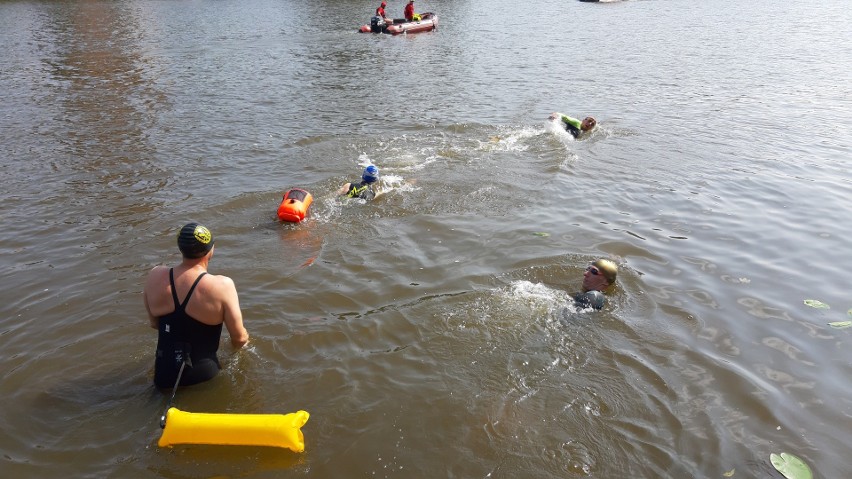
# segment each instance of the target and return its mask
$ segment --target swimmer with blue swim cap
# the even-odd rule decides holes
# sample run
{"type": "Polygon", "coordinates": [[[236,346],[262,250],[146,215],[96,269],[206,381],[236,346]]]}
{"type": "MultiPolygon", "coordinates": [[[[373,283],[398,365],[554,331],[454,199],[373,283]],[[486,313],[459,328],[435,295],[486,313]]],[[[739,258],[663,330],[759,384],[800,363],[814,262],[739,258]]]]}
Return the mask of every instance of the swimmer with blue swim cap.
{"type": "Polygon", "coordinates": [[[350,198],[359,198],[369,200],[375,198],[376,193],[372,186],[379,180],[379,171],[377,167],[373,165],[368,165],[363,172],[361,180],[359,183],[352,182],[344,184],[339,191],[339,195],[344,195],[350,198]]]}
{"type": "Polygon", "coordinates": [[[597,310],[602,309],[606,301],[603,291],[607,290],[616,280],[618,268],[614,262],[606,259],[598,259],[586,268],[583,274],[582,292],[574,295],[574,299],[577,305],[584,307],[591,307],[597,310]]]}

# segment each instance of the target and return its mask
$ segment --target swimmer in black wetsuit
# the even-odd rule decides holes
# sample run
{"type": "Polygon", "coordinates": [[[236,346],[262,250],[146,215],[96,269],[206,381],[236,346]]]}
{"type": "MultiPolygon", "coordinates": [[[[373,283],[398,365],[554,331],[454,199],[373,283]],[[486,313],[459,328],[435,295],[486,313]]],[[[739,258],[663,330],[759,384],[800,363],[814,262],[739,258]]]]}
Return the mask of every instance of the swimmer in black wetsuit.
{"type": "Polygon", "coordinates": [[[583,134],[592,130],[596,125],[596,120],[592,117],[587,117],[581,121],[575,118],[557,112],[553,112],[548,119],[552,120],[561,119],[564,127],[575,139],[583,134]]]}
{"type": "Polygon", "coordinates": [[[598,259],[585,269],[583,277],[582,292],[578,293],[573,296],[576,305],[583,307],[590,307],[596,310],[602,309],[605,306],[606,298],[603,293],[610,286],[615,282],[617,274],[617,265],[612,261],[605,259],[598,259]]]}
{"type": "Polygon", "coordinates": [[[339,195],[345,195],[350,198],[359,198],[367,200],[372,200],[377,195],[372,185],[378,180],[379,174],[378,168],[372,165],[368,165],[365,169],[362,175],[362,181],[358,183],[353,182],[344,184],[339,191],[339,195]]]}
{"type": "Polygon", "coordinates": [[[244,326],[237,293],[233,281],[225,276],[207,274],[207,267],[214,251],[212,235],[208,229],[196,223],[189,223],[182,228],[178,236],[178,246],[183,256],[181,264],[173,268],[158,266],[151,270],[146,281],[143,296],[151,327],[158,330],[158,341],[155,362],[154,384],[160,388],[172,388],[177,380],[181,366],[185,362],[184,370],[180,375],[180,385],[191,385],[211,379],[218,373],[220,366],[217,355],[223,323],[228,331],[234,348],[239,349],[247,343],[249,336],[244,326]]]}

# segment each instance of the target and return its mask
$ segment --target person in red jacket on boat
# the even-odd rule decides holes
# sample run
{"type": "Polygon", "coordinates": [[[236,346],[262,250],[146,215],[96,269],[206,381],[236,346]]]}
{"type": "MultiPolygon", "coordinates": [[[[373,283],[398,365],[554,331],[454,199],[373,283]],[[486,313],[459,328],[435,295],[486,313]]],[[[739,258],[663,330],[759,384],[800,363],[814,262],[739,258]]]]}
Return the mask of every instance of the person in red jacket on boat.
{"type": "Polygon", "coordinates": [[[385,19],[386,23],[388,21],[387,16],[385,10],[386,5],[387,7],[387,3],[383,0],[380,5],[381,6],[376,9],[376,13],[375,15],[385,19]]]}
{"type": "Polygon", "coordinates": [[[394,20],[386,17],[385,7],[387,6],[387,2],[382,1],[380,5],[376,10],[375,16],[371,17],[370,31],[377,33],[385,32],[387,26],[393,24],[394,20]]]}
{"type": "Polygon", "coordinates": [[[421,21],[421,16],[415,13],[414,8],[414,0],[410,0],[408,4],[404,7],[404,16],[406,21],[410,22],[415,21],[421,21]]]}

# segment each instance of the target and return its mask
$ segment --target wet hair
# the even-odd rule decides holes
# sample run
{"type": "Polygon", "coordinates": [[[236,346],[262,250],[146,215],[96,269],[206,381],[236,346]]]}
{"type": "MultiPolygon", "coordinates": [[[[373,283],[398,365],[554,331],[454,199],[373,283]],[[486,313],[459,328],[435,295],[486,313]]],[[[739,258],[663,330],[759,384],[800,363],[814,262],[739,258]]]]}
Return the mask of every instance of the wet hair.
{"type": "Polygon", "coordinates": [[[596,120],[592,117],[586,117],[583,121],[582,123],[589,122],[591,126],[588,128],[590,129],[594,128],[596,125],[596,120]]]}

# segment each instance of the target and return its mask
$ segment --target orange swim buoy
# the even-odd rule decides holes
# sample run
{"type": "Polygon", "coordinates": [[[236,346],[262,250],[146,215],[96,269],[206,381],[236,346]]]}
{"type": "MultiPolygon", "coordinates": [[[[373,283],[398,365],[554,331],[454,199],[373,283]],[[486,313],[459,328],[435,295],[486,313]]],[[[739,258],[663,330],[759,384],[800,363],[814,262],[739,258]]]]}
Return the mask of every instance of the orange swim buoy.
{"type": "Polygon", "coordinates": [[[309,208],[312,202],[312,195],[305,190],[298,188],[292,188],[285,193],[282,201],[278,208],[277,213],[278,218],[282,221],[293,222],[297,223],[303,220],[306,216],[309,208]]]}

